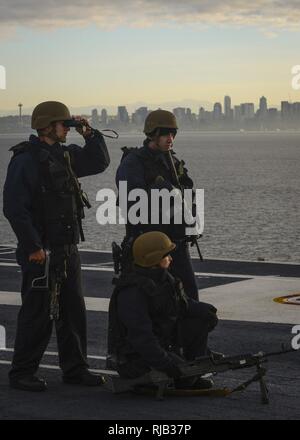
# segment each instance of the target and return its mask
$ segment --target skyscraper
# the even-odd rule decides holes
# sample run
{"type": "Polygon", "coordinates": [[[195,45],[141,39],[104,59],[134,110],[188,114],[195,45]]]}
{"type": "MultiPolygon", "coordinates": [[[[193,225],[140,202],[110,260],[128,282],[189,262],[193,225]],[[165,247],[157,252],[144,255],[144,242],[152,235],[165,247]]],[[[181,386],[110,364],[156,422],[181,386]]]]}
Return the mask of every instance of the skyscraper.
{"type": "Polygon", "coordinates": [[[178,120],[184,122],[186,119],[186,108],[180,107],[178,107],[173,109],[173,113],[178,120]]]}
{"type": "Polygon", "coordinates": [[[118,109],[118,117],[117,115],[118,120],[122,123],[127,124],[129,123],[129,115],[127,110],[125,106],[119,106],[118,109]]]}
{"type": "Polygon", "coordinates": [[[266,119],[268,115],[268,111],[267,100],[263,95],[260,99],[258,114],[259,118],[262,119],[266,119]]]}
{"type": "Polygon", "coordinates": [[[214,120],[220,120],[222,117],[222,107],[221,103],[215,103],[214,106],[213,112],[213,116],[214,120]]]}
{"type": "Polygon", "coordinates": [[[202,106],[199,110],[199,120],[201,121],[205,120],[205,110],[202,106]]]}
{"type": "Polygon", "coordinates": [[[225,119],[230,120],[228,119],[232,119],[231,98],[229,96],[225,96],[224,101],[224,109],[225,119]]]}
{"type": "Polygon", "coordinates": [[[268,113],[267,112],[268,108],[267,104],[267,100],[263,95],[260,99],[259,109],[262,114],[268,113]]]}
{"type": "Polygon", "coordinates": [[[234,107],[234,119],[235,121],[239,121],[243,118],[242,117],[241,105],[238,105],[234,107]]]}
{"type": "Polygon", "coordinates": [[[101,123],[105,126],[107,125],[108,121],[108,116],[107,111],[106,109],[102,109],[101,114],[101,123]]]}
{"type": "Polygon", "coordinates": [[[246,119],[253,119],[255,115],[254,106],[254,104],[252,103],[244,103],[242,104],[241,105],[241,111],[242,117],[244,117],[246,119]]]}
{"type": "Polygon", "coordinates": [[[99,118],[98,111],[97,109],[93,109],[92,111],[92,115],[91,122],[92,126],[97,128],[99,125],[99,118]]]}
{"type": "Polygon", "coordinates": [[[186,111],[186,122],[191,123],[193,121],[193,117],[192,112],[190,108],[187,108],[186,111]]]}
{"type": "Polygon", "coordinates": [[[281,115],[282,119],[286,120],[290,118],[292,108],[292,104],[291,104],[287,101],[282,101],[281,104],[281,115]]]}
{"type": "Polygon", "coordinates": [[[300,103],[298,102],[296,102],[292,104],[292,116],[294,119],[299,121],[300,117],[300,103]]]}
{"type": "Polygon", "coordinates": [[[132,122],[137,125],[143,125],[147,116],[149,112],[147,107],[139,107],[132,115],[132,122]]]}

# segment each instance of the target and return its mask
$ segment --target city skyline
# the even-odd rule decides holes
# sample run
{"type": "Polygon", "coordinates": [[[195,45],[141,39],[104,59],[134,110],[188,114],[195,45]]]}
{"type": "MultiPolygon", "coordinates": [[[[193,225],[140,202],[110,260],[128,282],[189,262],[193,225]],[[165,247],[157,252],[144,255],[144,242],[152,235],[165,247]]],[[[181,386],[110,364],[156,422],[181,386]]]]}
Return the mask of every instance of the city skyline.
{"type": "MultiPolygon", "coordinates": [[[[129,113],[133,113],[141,107],[147,107],[154,110],[160,108],[161,108],[171,111],[175,108],[179,107],[190,108],[194,113],[198,113],[199,109],[203,107],[208,111],[213,111],[215,104],[221,103],[223,112],[225,112],[225,106],[224,101],[226,97],[230,98],[230,104],[233,108],[239,105],[249,103],[253,104],[255,110],[259,109],[261,98],[266,98],[269,108],[275,108],[280,110],[282,102],[298,102],[298,100],[282,99],[276,103],[272,102],[266,95],[260,95],[257,99],[243,100],[239,102],[235,102],[230,95],[226,94],[215,102],[211,100],[207,101],[202,100],[186,99],[180,101],[176,101],[161,103],[151,103],[144,101],[133,103],[118,103],[114,105],[100,104],[91,104],[83,107],[79,106],[69,106],[70,110],[72,114],[90,114],[94,108],[99,110],[103,109],[107,110],[109,115],[116,115],[119,107],[126,107],[129,113]],[[78,109],[79,113],[74,112],[78,109]]],[[[20,102],[17,100],[14,109],[7,110],[0,110],[0,117],[19,115],[20,109],[20,102]]],[[[27,115],[32,113],[34,107],[27,107],[26,104],[22,103],[23,110],[22,113],[27,115]]],[[[300,91],[297,98],[300,100],[300,91]]]]}
{"type": "MultiPolygon", "coordinates": [[[[179,127],[183,129],[194,130],[271,130],[300,129],[300,102],[281,101],[280,108],[269,106],[268,100],[265,96],[261,96],[257,107],[253,102],[235,104],[229,95],[225,95],[223,101],[214,103],[213,108],[209,110],[203,106],[199,106],[197,111],[193,112],[191,108],[179,106],[171,109],[177,119],[179,127]]],[[[142,106],[130,112],[127,107],[123,105],[119,105],[113,115],[106,108],[99,106],[84,114],[88,119],[94,128],[112,128],[122,130],[134,130],[143,127],[147,115],[157,108],[150,108],[147,106],[142,106]]],[[[19,102],[18,107],[19,111],[17,116],[0,117],[0,133],[13,130],[20,131],[24,130],[27,131],[31,129],[31,115],[23,114],[23,104],[19,102]]]]}

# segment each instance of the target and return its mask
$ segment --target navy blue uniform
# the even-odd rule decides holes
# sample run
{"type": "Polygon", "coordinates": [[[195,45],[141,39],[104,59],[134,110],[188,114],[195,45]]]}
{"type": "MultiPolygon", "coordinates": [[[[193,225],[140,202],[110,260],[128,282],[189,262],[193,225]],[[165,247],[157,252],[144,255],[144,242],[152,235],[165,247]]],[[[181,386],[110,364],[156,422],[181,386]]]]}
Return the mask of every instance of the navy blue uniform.
{"type": "MultiPolygon", "coordinates": [[[[33,210],[33,203],[39,189],[40,181],[39,175],[40,171],[39,167],[29,151],[13,157],[9,165],[3,195],[3,211],[5,216],[9,221],[18,239],[18,247],[28,255],[42,248],[43,244],[40,236],[37,230],[38,226],[38,221],[33,210]]],[[[110,160],[109,155],[103,137],[99,134],[87,140],[86,145],[82,148],[76,145],[71,145],[66,148],[72,154],[73,160],[72,168],[78,178],[101,173],[109,166],[110,160]]],[[[37,137],[32,135],[30,138],[30,142],[47,150],[60,159],[63,152],[61,145],[58,143],[50,147],[46,143],[41,143],[37,137]]]]}
{"type": "MultiPolygon", "coordinates": [[[[117,171],[116,178],[116,183],[119,188],[119,181],[127,181],[128,192],[134,189],[139,188],[148,192],[152,189],[161,189],[165,188],[170,191],[174,188],[174,183],[169,163],[167,162],[165,154],[159,151],[150,149],[146,144],[138,150],[138,154],[131,152],[123,159],[117,171]],[[154,180],[158,176],[162,177],[158,183],[154,180]]],[[[176,249],[172,254],[173,260],[171,272],[182,281],[187,295],[195,300],[198,300],[198,288],[192,265],[188,244],[185,239],[184,232],[184,227],[173,224],[169,225],[147,225],[143,224],[133,225],[128,224],[126,233],[127,237],[135,237],[142,233],[155,230],[159,230],[167,234],[176,244],[176,249]]],[[[187,188],[193,188],[193,183],[186,173],[182,180],[183,186],[187,188]]],[[[127,207],[130,208],[130,203],[127,207]]]]}
{"type": "MultiPolygon", "coordinates": [[[[4,205],[3,210],[17,237],[18,242],[17,253],[17,260],[21,267],[23,276],[21,292],[22,296],[22,306],[19,312],[14,356],[10,375],[11,379],[31,375],[37,371],[41,359],[50,339],[53,324],[49,316],[50,295],[48,290],[40,291],[32,290],[32,280],[44,274],[44,267],[33,262],[29,262],[29,255],[37,250],[45,248],[48,239],[42,234],[43,226],[40,221],[43,216],[43,207],[36,204],[40,195],[43,171],[36,157],[28,150],[14,156],[9,164],[3,197],[4,205]]],[[[60,298],[60,319],[55,323],[57,335],[60,365],[65,376],[72,376],[87,368],[86,355],[86,316],[81,284],[80,260],[75,240],[72,244],[68,243],[68,255],[66,259],[66,278],[61,287],[60,298]]],[[[41,142],[36,136],[31,136],[29,145],[34,148],[43,150],[44,155],[48,153],[58,161],[64,163],[63,151],[68,151],[72,159],[72,168],[77,177],[92,175],[102,172],[109,166],[110,160],[106,145],[101,134],[97,132],[86,140],[86,145],[82,148],[76,145],[63,147],[58,143],[51,146],[41,142]]]]}
{"type": "Polygon", "coordinates": [[[146,269],[135,267],[134,272],[126,277],[120,279],[111,299],[109,314],[109,329],[108,348],[109,354],[116,363],[115,367],[122,377],[136,377],[145,373],[150,367],[167,373],[180,358],[173,354],[183,355],[184,359],[190,361],[206,354],[208,334],[217,324],[216,310],[212,305],[196,301],[186,296],[181,283],[172,276],[167,270],[159,269],[146,269]]]}

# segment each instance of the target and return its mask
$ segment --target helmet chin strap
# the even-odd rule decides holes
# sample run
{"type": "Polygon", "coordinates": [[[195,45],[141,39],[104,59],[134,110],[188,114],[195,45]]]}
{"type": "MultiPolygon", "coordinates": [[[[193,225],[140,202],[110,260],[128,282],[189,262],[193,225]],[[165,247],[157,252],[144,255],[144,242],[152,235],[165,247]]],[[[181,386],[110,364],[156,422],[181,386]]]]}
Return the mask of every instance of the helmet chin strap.
{"type": "Polygon", "coordinates": [[[46,137],[50,139],[54,142],[61,142],[60,138],[58,137],[56,133],[56,129],[55,124],[51,124],[51,131],[48,133],[43,135],[45,136],[42,137],[46,137]]]}
{"type": "Polygon", "coordinates": [[[153,142],[157,148],[158,147],[159,147],[158,143],[160,134],[159,135],[160,131],[158,128],[153,134],[152,132],[149,136],[148,134],[147,137],[149,140],[149,142],[153,142]]]}
{"type": "Polygon", "coordinates": [[[60,142],[60,138],[57,136],[56,131],[55,124],[53,127],[52,125],[52,129],[51,131],[48,135],[48,137],[52,140],[56,142],[60,142]]]}

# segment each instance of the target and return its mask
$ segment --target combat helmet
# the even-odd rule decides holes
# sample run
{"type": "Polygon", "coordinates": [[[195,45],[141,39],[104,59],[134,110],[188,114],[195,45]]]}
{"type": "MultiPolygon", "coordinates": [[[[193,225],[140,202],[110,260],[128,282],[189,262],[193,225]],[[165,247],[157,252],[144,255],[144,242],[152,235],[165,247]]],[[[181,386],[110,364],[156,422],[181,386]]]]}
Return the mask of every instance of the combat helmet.
{"type": "Polygon", "coordinates": [[[33,111],[32,116],[32,120],[31,124],[32,128],[36,130],[41,129],[48,127],[51,123],[59,121],[67,121],[72,119],[70,112],[66,105],[60,102],[54,101],[47,101],[41,103],[37,105],[33,111]]]}
{"type": "Polygon", "coordinates": [[[174,114],[168,111],[159,109],[152,112],[148,115],[145,121],[144,130],[144,134],[148,135],[154,132],[156,129],[161,128],[174,129],[178,129],[176,118],[174,114]]]}
{"type": "Polygon", "coordinates": [[[148,232],[141,235],[134,241],[132,250],[134,263],[139,266],[147,268],[158,265],[160,261],[172,251],[174,250],[176,246],[170,239],[167,235],[161,232],[155,231],[151,231],[153,232],[148,232]]]}

